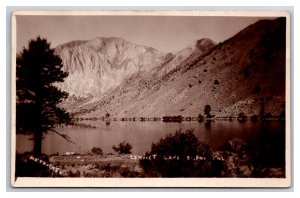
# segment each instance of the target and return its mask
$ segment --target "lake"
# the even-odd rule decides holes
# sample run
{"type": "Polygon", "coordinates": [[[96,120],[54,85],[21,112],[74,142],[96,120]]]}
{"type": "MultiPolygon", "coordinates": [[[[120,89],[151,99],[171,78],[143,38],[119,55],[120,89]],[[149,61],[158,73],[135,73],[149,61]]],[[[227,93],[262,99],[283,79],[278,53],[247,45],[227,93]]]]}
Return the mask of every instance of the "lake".
{"type": "MultiPolygon", "coordinates": [[[[283,160],[285,156],[285,132],[284,125],[277,121],[256,122],[248,121],[244,122],[232,121],[217,121],[208,123],[204,122],[200,123],[196,122],[168,123],[158,122],[120,121],[113,121],[108,125],[103,121],[85,121],[85,123],[94,127],[66,126],[55,129],[60,132],[68,135],[75,144],[69,143],[58,135],[54,133],[49,133],[45,135],[42,145],[42,152],[46,154],[54,154],[58,152],[61,155],[67,152],[75,152],[84,153],[91,150],[94,147],[100,147],[104,153],[113,153],[112,145],[117,145],[123,141],[129,142],[133,146],[132,153],[137,155],[141,155],[151,150],[151,144],[157,142],[168,134],[173,133],[180,128],[185,131],[187,129],[193,128],[196,136],[203,142],[210,144],[212,148],[216,150],[225,143],[234,138],[240,138],[256,149],[260,152],[268,152],[269,158],[278,158],[279,162],[283,160]]],[[[17,134],[17,152],[21,153],[33,150],[33,141],[31,136],[17,134]]]]}

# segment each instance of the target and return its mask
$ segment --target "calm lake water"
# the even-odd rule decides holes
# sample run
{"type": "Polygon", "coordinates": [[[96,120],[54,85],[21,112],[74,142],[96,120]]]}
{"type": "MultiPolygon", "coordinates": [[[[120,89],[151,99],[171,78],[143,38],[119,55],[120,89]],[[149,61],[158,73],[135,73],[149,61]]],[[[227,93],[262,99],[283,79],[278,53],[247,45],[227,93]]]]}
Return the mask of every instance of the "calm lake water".
{"type": "MultiPolygon", "coordinates": [[[[102,121],[90,121],[85,123],[93,126],[96,128],[90,128],[75,126],[68,126],[55,129],[60,132],[68,135],[75,144],[70,143],[66,141],[58,135],[54,133],[46,134],[42,144],[42,149],[43,153],[50,154],[58,153],[61,155],[67,152],[75,152],[84,153],[91,150],[94,147],[100,147],[104,153],[113,153],[112,145],[117,145],[123,141],[129,142],[133,146],[132,153],[139,155],[143,154],[151,149],[151,144],[157,142],[168,134],[173,133],[180,128],[185,131],[187,129],[193,128],[196,136],[203,142],[209,143],[213,149],[217,149],[228,141],[234,138],[240,138],[256,149],[260,152],[269,152],[269,157],[284,158],[285,146],[285,130],[283,125],[276,121],[269,121],[264,123],[247,121],[243,123],[236,121],[219,121],[207,123],[190,122],[174,123],[152,122],[129,122],[113,121],[108,125],[102,121]]],[[[32,137],[27,135],[17,135],[17,152],[21,153],[33,150],[33,144],[32,137]]]]}

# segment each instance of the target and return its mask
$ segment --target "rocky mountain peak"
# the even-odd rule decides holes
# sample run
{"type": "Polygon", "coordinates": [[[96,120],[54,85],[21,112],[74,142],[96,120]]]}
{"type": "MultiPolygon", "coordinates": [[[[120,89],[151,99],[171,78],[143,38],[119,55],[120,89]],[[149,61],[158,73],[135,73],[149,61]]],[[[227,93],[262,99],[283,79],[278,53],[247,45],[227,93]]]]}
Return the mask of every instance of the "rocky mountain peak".
{"type": "Polygon", "coordinates": [[[136,73],[149,71],[161,62],[165,54],[152,48],[139,45],[129,42],[122,38],[112,37],[97,37],[88,41],[74,41],[59,46],[55,49],[56,53],[63,59],[63,70],[69,72],[69,76],[66,78],[65,82],[60,85],[60,88],[68,92],[72,95],[79,97],[97,96],[98,97],[110,89],[114,88],[120,84],[125,79],[136,73]]]}

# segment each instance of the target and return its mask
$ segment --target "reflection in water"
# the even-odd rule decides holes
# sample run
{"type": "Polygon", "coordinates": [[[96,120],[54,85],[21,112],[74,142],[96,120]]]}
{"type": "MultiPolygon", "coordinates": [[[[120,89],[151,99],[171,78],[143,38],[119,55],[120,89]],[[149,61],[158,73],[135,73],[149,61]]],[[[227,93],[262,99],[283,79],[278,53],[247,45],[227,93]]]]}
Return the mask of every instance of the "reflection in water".
{"type": "Polygon", "coordinates": [[[257,141],[258,143],[254,145],[249,144],[252,146],[252,151],[254,152],[253,156],[256,157],[254,160],[255,163],[265,166],[271,165],[280,166],[284,166],[285,164],[285,126],[280,123],[282,122],[275,122],[276,124],[276,129],[273,122],[259,122],[260,129],[260,133],[258,134],[257,141]]]}
{"type": "MultiPolygon", "coordinates": [[[[61,128],[57,128],[58,131],[67,135],[76,143],[75,145],[67,142],[58,135],[50,133],[45,135],[42,146],[43,153],[50,154],[58,153],[61,155],[67,152],[72,152],[85,153],[89,151],[94,147],[100,147],[104,153],[113,153],[112,146],[124,141],[128,142],[133,146],[132,150],[133,154],[141,155],[151,150],[151,144],[157,142],[168,134],[173,133],[180,128],[184,131],[193,128],[196,136],[203,142],[209,143],[213,149],[217,149],[233,138],[240,138],[246,142],[249,146],[253,155],[257,157],[256,161],[261,164],[266,163],[281,164],[285,162],[285,126],[276,121],[262,122],[254,122],[248,121],[243,123],[236,121],[228,122],[230,121],[202,122],[204,123],[194,122],[171,123],[153,122],[122,122],[114,121],[109,123],[101,121],[91,121],[84,123],[95,127],[66,126],[61,128]]],[[[17,135],[17,152],[21,153],[32,150],[33,141],[29,140],[30,136],[22,135],[17,135]]]]}
{"type": "Polygon", "coordinates": [[[211,123],[212,121],[211,120],[207,120],[204,125],[206,130],[208,131],[211,130],[211,123]]]}

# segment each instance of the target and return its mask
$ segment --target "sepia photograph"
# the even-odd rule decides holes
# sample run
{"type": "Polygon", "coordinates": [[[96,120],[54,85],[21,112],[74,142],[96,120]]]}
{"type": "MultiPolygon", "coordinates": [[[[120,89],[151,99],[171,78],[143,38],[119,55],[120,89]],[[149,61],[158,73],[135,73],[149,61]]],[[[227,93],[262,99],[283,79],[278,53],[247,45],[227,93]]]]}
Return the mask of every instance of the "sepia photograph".
{"type": "Polygon", "coordinates": [[[286,11],[15,11],[12,16],[12,83],[11,182],[13,187],[287,187],[291,186],[290,65],[290,14],[286,11]]]}

